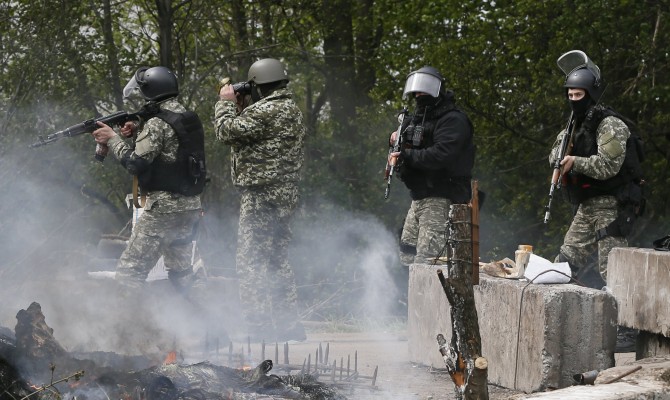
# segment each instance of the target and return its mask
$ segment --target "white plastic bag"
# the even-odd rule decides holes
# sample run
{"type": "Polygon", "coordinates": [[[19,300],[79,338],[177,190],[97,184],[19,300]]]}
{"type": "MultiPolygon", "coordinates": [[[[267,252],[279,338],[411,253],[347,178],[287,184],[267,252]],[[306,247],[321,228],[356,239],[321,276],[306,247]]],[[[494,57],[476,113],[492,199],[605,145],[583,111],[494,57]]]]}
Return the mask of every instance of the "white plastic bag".
{"type": "Polygon", "coordinates": [[[534,283],[543,283],[547,284],[558,283],[568,283],[571,278],[571,271],[568,262],[555,263],[534,254],[530,254],[530,259],[526,268],[524,276],[525,278],[534,283]]]}

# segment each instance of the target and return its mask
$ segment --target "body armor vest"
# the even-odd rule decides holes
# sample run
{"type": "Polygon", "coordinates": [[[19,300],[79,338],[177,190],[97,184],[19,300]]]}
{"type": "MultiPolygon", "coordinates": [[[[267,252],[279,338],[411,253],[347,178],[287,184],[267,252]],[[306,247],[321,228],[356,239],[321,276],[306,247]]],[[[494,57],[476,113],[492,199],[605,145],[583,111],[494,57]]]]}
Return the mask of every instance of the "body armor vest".
{"type": "Polygon", "coordinates": [[[566,186],[571,204],[578,204],[587,199],[592,197],[606,195],[617,195],[620,188],[631,182],[639,183],[642,177],[641,161],[644,157],[641,138],[634,129],[631,129],[632,122],[609,107],[595,106],[588,113],[575,135],[572,154],[581,157],[588,157],[597,154],[597,130],[601,122],[608,116],[613,116],[621,120],[629,127],[630,135],[626,143],[625,159],[618,173],[613,177],[606,180],[598,180],[579,173],[569,173],[569,178],[566,186]]]}
{"type": "Polygon", "coordinates": [[[179,144],[176,162],[166,162],[159,157],[154,160],[148,169],[141,173],[138,177],[140,187],[144,192],[153,191],[166,191],[181,194],[187,196],[193,196],[202,193],[205,184],[206,172],[204,144],[204,130],[200,119],[197,114],[191,111],[180,113],[160,109],[154,116],[161,119],[170,125],[176,133],[179,144]]]}
{"type": "MultiPolygon", "coordinates": [[[[453,203],[466,203],[470,198],[470,171],[468,167],[469,162],[464,161],[461,166],[464,171],[456,171],[443,169],[435,170],[417,170],[400,164],[399,171],[400,178],[410,190],[412,198],[439,197],[449,198],[453,203]]],[[[424,149],[434,146],[434,131],[439,120],[450,113],[464,113],[451,101],[446,101],[434,107],[423,107],[423,113],[415,113],[411,118],[407,118],[402,129],[403,141],[403,149],[424,149]]]]}

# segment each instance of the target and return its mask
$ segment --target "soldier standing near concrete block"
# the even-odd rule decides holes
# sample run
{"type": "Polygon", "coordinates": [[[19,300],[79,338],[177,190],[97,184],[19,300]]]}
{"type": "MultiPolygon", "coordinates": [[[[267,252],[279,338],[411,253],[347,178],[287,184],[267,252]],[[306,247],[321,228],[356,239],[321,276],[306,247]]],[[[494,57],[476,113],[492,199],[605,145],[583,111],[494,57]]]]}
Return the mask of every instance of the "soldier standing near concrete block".
{"type": "MultiPolygon", "coordinates": [[[[605,87],[598,68],[583,52],[575,50],[561,56],[557,63],[566,75],[564,86],[566,97],[572,111],[571,119],[567,128],[559,133],[549,158],[550,165],[559,162],[562,178],[561,184],[565,187],[568,198],[576,211],[555,262],[568,262],[574,276],[587,265],[589,257],[597,250],[599,274],[607,284],[607,264],[610,251],[616,247],[627,247],[627,235],[631,232],[633,223],[643,207],[640,163],[643,157],[640,136],[631,133],[628,125],[632,123],[608,107],[599,104],[605,87]],[[561,146],[566,133],[569,138],[567,147],[561,146]],[[560,152],[566,153],[563,158],[558,160],[560,152]]],[[[617,351],[631,351],[634,347],[635,330],[620,326],[617,341],[617,351]]]]}
{"type": "MultiPolygon", "coordinates": [[[[607,281],[607,261],[610,250],[615,247],[627,247],[626,237],[630,232],[642,196],[639,181],[641,175],[637,144],[631,137],[631,132],[621,116],[611,109],[598,104],[605,88],[598,68],[581,50],[565,53],[558,61],[559,66],[566,73],[565,94],[572,111],[571,138],[568,150],[560,162],[564,186],[569,200],[576,210],[555,262],[568,262],[574,275],[587,264],[587,258],[597,250],[599,272],[605,282],[607,281]]],[[[557,161],[562,140],[566,130],[559,133],[548,159],[552,165],[557,161]]]]}
{"type": "Polygon", "coordinates": [[[289,79],[282,62],[269,58],[260,60],[251,65],[247,75],[252,103],[240,111],[236,107],[237,97],[246,95],[235,91],[233,85],[227,84],[221,88],[215,110],[217,139],[232,147],[232,181],[241,193],[236,265],[240,283],[240,294],[244,317],[249,335],[256,340],[306,340],[304,328],[298,319],[297,304],[297,290],[293,271],[288,262],[288,246],[292,236],[290,224],[298,202],[298,184],[303,163],[305,130],[302,113],[293,99],[293,93],[286,87],[289,79]]]}
{"type": "Polygon", "coordinates": [[[453,91],[446,89],[444,79],[437,69],[427,66],[410,73],[407,78],[402,97],[411,96],[415,101],[415,110],[404,119],[399,132],[392,132],[389,145],[394,146],[398,133],[402,135],[400,151],[390,153],[389,165],[396,165],[400,178],[409,189],[412,202],[405,219],[400,241],[400,256],[402,264],[425,263],[438,256],[444,251],[447,237],[447,223],[450,204],[467,204],[471,197],[471,178],[475,155],[475,147],[473,143],[473,127],[467,115],[456,106],[453,91]]]}

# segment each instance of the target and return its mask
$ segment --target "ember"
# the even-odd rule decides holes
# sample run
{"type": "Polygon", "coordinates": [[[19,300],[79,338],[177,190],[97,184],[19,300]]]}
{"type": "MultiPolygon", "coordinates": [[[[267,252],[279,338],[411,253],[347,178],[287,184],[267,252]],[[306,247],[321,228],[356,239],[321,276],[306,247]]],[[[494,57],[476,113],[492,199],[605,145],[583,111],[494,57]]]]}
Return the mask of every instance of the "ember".
{"type": "Polygon", "coordinates": [[[254,368],[246,370],[217,365],[207,362],[185,365],[178,364],[176,352],[172,351],[160,365],[133,371],[125,371],[98,364],[79,355],[76,359],[60,345],[52,335],[53,331],[46,323],[39,304],[33,302],[26,310],[22,310],[17,314],[16,339],[0,334],[0,386],[3,390],[0,399],[20,399],[28,397],[42,399],[65,398],[149,400],[156,399],[257,399],[261,398],[338,400],[347,399],[334,388],[318,380],[308,373],[282,376],[270,374],[274,363],[270,360],[263,361],[254,368]],[[43,385],[39,384],[31,388],[28,382],[50,382],[43,385]]]}

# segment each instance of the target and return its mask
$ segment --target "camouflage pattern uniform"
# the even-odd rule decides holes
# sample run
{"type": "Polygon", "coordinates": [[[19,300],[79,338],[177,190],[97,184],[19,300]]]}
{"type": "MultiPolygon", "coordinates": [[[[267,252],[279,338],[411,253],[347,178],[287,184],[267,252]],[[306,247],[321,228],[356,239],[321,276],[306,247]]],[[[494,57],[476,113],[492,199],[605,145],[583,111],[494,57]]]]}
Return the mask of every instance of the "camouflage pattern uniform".
{"type": "Polygon", "coordinates": [[[238,114],[235,103],[230,101],[218,101],[215,108],[216,134],[218,139],[232,147],[232,179],[241,194],[236,264],[240,283],[240,294],[245,320],[250,334],[268,339],[274,333],[281,335],[294,330],[298,324],[298,314],[296,305],[297,293],[294,274],[288,262],[288,246],[292,236],[290,223],[298,202],[298,183],[304,156],[303,148],[305,133],[302,114],[292,98],[290,90],[283,88],[252,104],[238,114]]]}
{"type": "MultiPolygon", "coordinates": [[[[137,222],[131,235],[128,246],[123,253],[117,265],[116,280],[124,286],[139,287],[144,283],[148,274],[162,255],[171,281],[179,287],[188,287],[192,278],[192,247],[191,238],[201,214],[201,203],[199,195],[189,196],[163,191],[147,192],[144,211],[137,222]]],[[[119,134],[108,141],[108,146],[118,160],[133,153],[149,162],[160,158],[168,162],[175,162],[179,143],[176,133],[169,124],[161,119],[155,117],[144,121],[140,132],[134,141],[127,143],[119,134]]],[[[173,98],[161,103],[161,109],[177,112],[186,112],[185,108],[173,98]]]]}
{"type": "MultiPolygon", "coordinates": [[[[558,256],[555,261],[562,261],[561,254],[569,263],[574,271],[586,265],[588,257],[597,249],[598,253],[598,268],[601,276],[606,282],[607,272],[607,261],[610,250],[615,247],[627,247],[627,240],[623,237],[607,236],[597,242],[595,233],[599,229],[604,228],[617,218],[618,212],[618,205],[615,196],[606,195],[588,198],[579,204],[570,226],[566,234],[558,256]]],[[[597,129],[597,154],[589,157],[576,157],[571,171],[599,180],[604,180],[614,177],[619,171],[624,161],[626,150],[626,142],[630,134],[628,128],[620,119],[610,116],[603,119],[597,129]]],[[[549,158],[550,164],[553,165],[558,155],[561,139],[565,133],[564,129],[558,136],[549,158]]]]}
{"type": "Polygon", "coordinates": [[[423,199],[412,201],[410,208],[406,216],[402,232],[400,258],[403,265],[409,265],[415,262],[420,263],[430,263],[432,258],[444,252],[448,234],[446,230],[451,202],[449,198],[430,197],[423,199]],[[412,247],[416,248],[415,251],[406,251],[412,247]]]}

